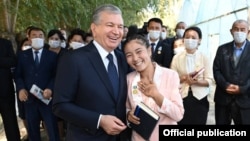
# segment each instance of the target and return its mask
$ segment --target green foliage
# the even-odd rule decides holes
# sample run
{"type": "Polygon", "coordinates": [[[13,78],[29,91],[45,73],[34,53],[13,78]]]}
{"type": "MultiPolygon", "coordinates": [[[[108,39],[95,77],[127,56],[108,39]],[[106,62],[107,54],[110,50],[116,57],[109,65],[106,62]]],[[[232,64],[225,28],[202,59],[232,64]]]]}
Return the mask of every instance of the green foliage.
{"type": "Polygon", "coordinates": [[[27,27],[31,25],[40,27],[44,29],[48,32],[51,29],[60,28],[65,29],[69,31],[74,28],[80,28],[88,32],[91,21],[92,15],[93,10],[98,6],[109,3],[117,6],[123,11],[124,25],[128,25],[136,24],[140,27],[150,18],[154,17],[158,17],[163,19],[164,24],[171,28],[175,25],[177,20],[175,19],[177,13],[173,11],[174,7],[176,10],[176,3],[180,3],[184,0],[4,0],[0,2],[0,16],[3,18],[0,18],[0,28],[2,32],[10,33],[13,34],[24,31],[27,27]]]}
{"type": "MultiPolygon", "coordinates": [[[[14,31],[18,32],[23,31],[26,27],[31,25],[38,26],[44,29],[49,30],[55,28],[61,28],[65,29],[70,30],[74,28],[80,28],[84,30],[88,30],[91,22],[91,18],[93,10],[98,6],[102,4],[109,4],[107,3],[113,4],[117,6],[122,9],[124,20],[124,25],[130,25],[138,22],[138,13],[144,9],[150,7],[157,8],[156,3],[160,0],[138,0],[140,1],[132,0],[121,0],[123,1],[117,0],[20,0],[18,10],[14,12],[17,14],[16,25],[14,31]]],[[[13,12],[13,8],[11,11],[13,12]]],[[[18,0],[11,0],[16,1],[18,0]]]]}

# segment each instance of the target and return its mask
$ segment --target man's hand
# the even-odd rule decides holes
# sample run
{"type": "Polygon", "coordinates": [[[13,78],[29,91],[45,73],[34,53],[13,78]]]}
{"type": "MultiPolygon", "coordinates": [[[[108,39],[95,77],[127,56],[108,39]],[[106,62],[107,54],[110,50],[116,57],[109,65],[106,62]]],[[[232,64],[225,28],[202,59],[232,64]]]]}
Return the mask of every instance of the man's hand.
{"type": "Polygon", "coordinates": [[[46,99],[50,99],[52,95],[52,91],[51,90],[47,88],[47,90],[46,88],[43,92],[43,97],[46,99]]]}
{"type": "Polygon", "coordinates": [[[18,97],[19,95],[19,100],[24,102],[28,100],[28,91],[27,93],[26,89],[21,89],[19,92],[18,97]]]}
{"type": "Polygon", "coordinates": [[[121,120],[114,116],[110,115],[102,115],[101,118],[100,123],[100,127],[102,127],[107,134],[112,135],[117,135],[121,133],[121,132],[127,128],[127,127],[121,120]]]}
{"type": "Polygon", "coordinates": [[[240,92],[239,86],[238,85],[230,84],[226,89],[227,93],[232,94],[239,94],[240,92]]]}

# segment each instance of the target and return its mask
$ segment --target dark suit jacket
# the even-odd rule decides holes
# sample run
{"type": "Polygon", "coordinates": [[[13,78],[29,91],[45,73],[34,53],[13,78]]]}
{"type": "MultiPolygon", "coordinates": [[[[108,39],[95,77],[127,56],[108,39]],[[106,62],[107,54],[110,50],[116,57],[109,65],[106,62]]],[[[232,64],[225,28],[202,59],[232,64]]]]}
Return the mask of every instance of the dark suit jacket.
{"type": "Polygon", "coordinates": [[[58,65],[56,78],[55,82],[53,108],[54,113],[68,122],[67,139],[71,141],[87,140],[106,141],[114,141],[115,137],[106,134],[102,128],[97,129],[98,121],[100,114],[109,115],[113,115],[117,117],[126,123],[126,111],[125,104],[127,96],[126,76],[127,70],[127,64],[123,55],[121,51],[115,50],[115,53],[118,61],[119,79],[120,86],[119,87],[119,98],[116,100],[112,90],[112,86],[107,73],[106,69],[100,56],[96,48],[92,42],[86,46],[82,48],[68,52],[62,56],[58,65]]]}
{"type": "Polygon", "coordinates": [[[233,46],[234,42],[230,42],[220,46],[217,51],[217,53],[214,60],[213,68],[214,78],[216,82],[216,88],[214,100],[217,104],[221,105],[225,105],[229,103],[234,98],[236,99],[236,103],[242,108],[250,108],[250,55],[250,42],[248,41],[247,41],[244,49],[241,55],[241,57],[239,61],[237,66],[234,65],[234,61],[233,57],[234,51],[233,46]],[[238,95],[231,95],[225,92],[227,87],[230,83],[239,85],[240,87],[240,94],[238,95]]]}
{"type": "Polygon", "coordinates": [[[14,95],[15,94],[12,74],[11,69],[15,67],[16,65],[16,57],[10,41],[5,39],[0,38],[0,84],[1,88],[0,97],[10,97],[15,98],[14,95]]]}
{"type": "MultiPolygon", "coordinates": [[[[48,88],[52,90],[53,90],[54,86],[54,80],[57,62],[57,54],[45,48],[44,48],[41,55],[39,67],[40,68],[36,69],[34,60],[33,56],[33,52],[32,49],[30,49],[23,51],[18,54],[18,62],[17,67],[15,71],[15,79],[17,92],[22,89],[26,89],[29,92],[33,84],[35,84],[42,89],[48,88]]],[[[27,103],[28,102],[34,101],[35,97],[31,94],[29,94],[27,103]]]]}
{"type": "Polygon", "coordinates": [[[153,60],[157,62],[160,65],[164,67],[170,68],[170,66],[173,56],[173,50],[171,46],[165,42],[163,41],[159,41],[157,45],[153,54],[152,55],[153,60]]]}

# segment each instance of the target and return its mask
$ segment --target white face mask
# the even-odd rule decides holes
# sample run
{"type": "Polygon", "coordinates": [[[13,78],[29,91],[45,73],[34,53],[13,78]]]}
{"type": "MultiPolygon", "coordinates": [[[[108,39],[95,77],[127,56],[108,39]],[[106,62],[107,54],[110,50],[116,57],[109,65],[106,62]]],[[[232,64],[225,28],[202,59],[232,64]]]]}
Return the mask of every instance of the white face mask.
{"type": "Polygon", "coordinates": [[[246,39],[247,38],[247,34],[244,32],[234,32],[233,35],[234,41],[237,43],[243,43],[246,39]]]}
{"type": "Polygon", "coordinates": [[[55,48],[59,47],[60,45],[60,41],[58,40],[49,40],[49,43],[50,47],[55,48]]]}
{"type": "Polygon", "coordinates": [[[184,29],[177,29],[176,32],[176,34],[178,38],[182,38],[185,31],[184,29]]]}
{"type": "Polygon", "coordinates": [[[62,41],[60,45],[63,49],[64,48],[66,47],[66,42],[64,41],[62,41]]]}
{"type": "Polygon", "coordinates": [[[161,39],[165,39],[167,35],[166,32],[161,32],[161,39]]]}
{"type": "Polygon", "coordinates": [[[185,49],[185,47],[183,46],[179,46],[181,47],[174,48],[174,53],[175,55],[180,53],[184,51],[185,49]]]}
{"type": "Polygon", "coordinates": [[[35,38],[31,39],[32,44],[30,45],[34,48],[37,49],[41,49],[44,45],[44,39],[40,38],[35,38]]]}
{"type": "Polygon", "coordinates": [[[184,39],[184,44],[186,48],[186,49],[193,50],[191,49],[196,49],[198,46],[198,40],[196,39],[184,39]]]}
{"type": "Polygon", "coordinates": [[[161,32],[159,31],[153,30],[149,30],[149,37],[152,39],[159,39],[161,32]]]}
{"type": "Polygon", "coordinates": [[[70,45],[74,50],[84,46],[84,44],[83,43],[75,42],[71,42],[70,45]]]}
{"type": "Polygon", "coordinates": [[[30,49],[32,47],[28,45],[27,46],[23,46],[22,49],[23,51],[26,50],[30,49]]]}

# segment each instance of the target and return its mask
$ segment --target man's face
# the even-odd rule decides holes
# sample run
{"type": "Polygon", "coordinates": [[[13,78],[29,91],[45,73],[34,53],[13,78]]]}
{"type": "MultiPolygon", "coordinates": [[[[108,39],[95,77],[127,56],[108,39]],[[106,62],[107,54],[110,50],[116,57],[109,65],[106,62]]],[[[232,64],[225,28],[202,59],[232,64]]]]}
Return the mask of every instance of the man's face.
{"type": "Polygon", "coordinates": [[[122,39],[123,35],[123,19],[121,15],[108,12],[103,12],[101,13],[100,14],[100,18],[98,23],[92,23],[91,25],[91,29],[93,33],[94,40],[98,42],[103,48],[109,52],[115,49],[120,43],[122,39]]]}
{"type": "Polygon", "coordinates": [[[44,33],[42,31],[38,30],[32,30],[29,35],[29,40],[33,39],[34,38],[40,38],[44,39],[44,33]]]}
{"type": "Polygon", "coordinates": [[[148,31],[151,30],[161,31],[162,29],[162,28],[161,24],[153,21],[151,21],[148,26],[147,29],[148,31]]]}

